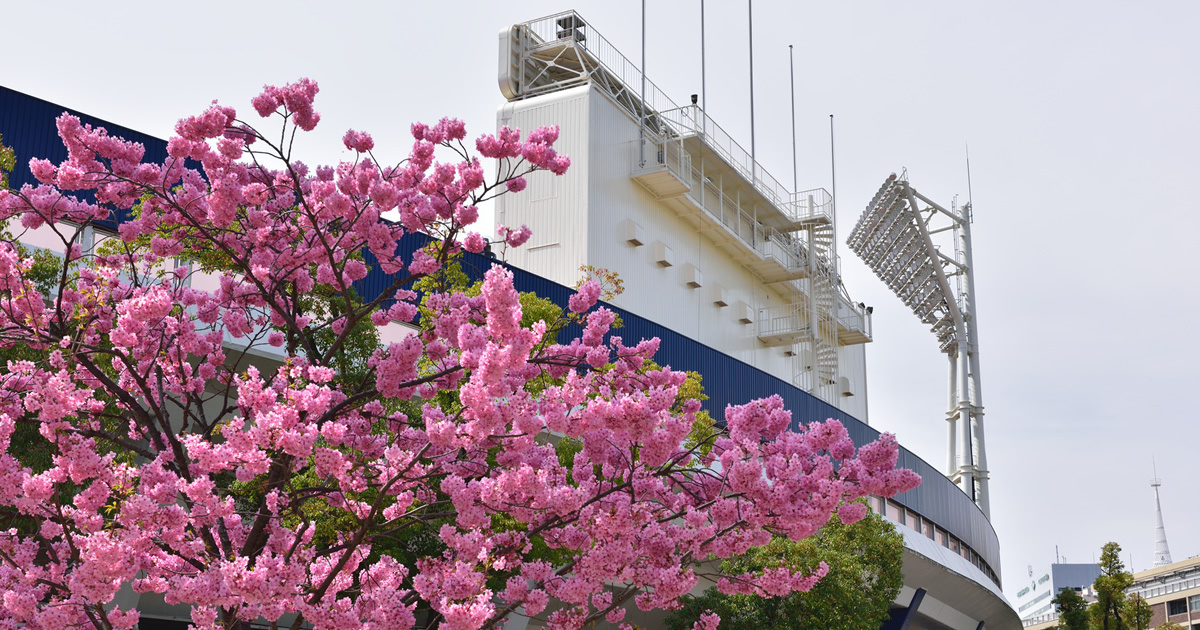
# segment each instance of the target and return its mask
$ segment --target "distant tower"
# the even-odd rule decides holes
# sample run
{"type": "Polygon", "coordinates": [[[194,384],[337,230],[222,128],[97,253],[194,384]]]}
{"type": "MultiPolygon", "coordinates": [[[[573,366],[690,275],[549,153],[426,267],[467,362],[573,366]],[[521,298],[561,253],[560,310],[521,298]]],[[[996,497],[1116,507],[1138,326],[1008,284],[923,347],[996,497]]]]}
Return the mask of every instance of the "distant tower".
{"type": "Polygon", "coordinates": [[[1156,504],[1156,524],[1154,558],[1153,567],[1158,567],[1167,565],[1172,563],[1165,532],[1158,489],[1161,484],[1160,478],[1155,477],[1150,484],[1154,488],[1156,504]]]}

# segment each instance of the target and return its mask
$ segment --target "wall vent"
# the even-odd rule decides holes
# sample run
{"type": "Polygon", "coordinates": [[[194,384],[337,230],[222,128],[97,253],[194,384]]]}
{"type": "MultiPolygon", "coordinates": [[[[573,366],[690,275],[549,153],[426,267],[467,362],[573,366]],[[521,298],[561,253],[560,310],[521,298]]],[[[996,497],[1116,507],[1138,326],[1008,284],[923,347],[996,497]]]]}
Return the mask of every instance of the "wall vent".
{"type": "Polygon", "coordinates": [[[633,246],[641,246],[645,244],[644,230],[640,225],[631,219],[626,219],[622,225],[622,237],[624,241],[633,246]]]}
{"type": "Polygon", "coordinates": [[[725,307],[729,305],[729,300],[726,289],[721,284],[713,283],[713,303],[719,307],[725,307]]]}
{"type": "Polygon", "coordinates": [[[674,262],[673,253],[672,249],[663,242],[659,241],[654,243],[653,250],[654,261],[661,267],[668,267],[673,266],[674,262]]]}

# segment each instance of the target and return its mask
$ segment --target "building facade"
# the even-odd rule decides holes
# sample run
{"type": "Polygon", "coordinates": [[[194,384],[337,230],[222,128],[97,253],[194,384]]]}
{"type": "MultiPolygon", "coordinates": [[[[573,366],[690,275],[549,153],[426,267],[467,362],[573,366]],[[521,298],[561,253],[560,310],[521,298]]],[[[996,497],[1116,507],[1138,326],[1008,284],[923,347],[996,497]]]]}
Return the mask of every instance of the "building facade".
{"type": "MultiPolygon", "coordinates": [[[[1156,628],[1166,623],[1177,624],[1186,630],[1200,630],[1200,556],[1135,573],[1133,585],[1126,591],[1127,595],[1138,595],[1152,611],[1148,628],[1156,628]]],[[[1029,618],[1022,615],[1023,625],[1031,630],[1048,630],[1058,625],[1058,614],[1051,610],[1029,618]]],[[[1079,566],[1096,566],[1092,565],[1074,565],[1079,566]]]]}
{"type": "MultiPolygon", "coordinates": [[[[782,397],[798,424],[829,418],[841,419],[858,445],[874,440],[879,433],[867,424],[865,344],[871,340],[870,311],[850,298],[837,275],[832,199],[822,190],[787,191],[696,106],[676,107],[659,92],[650,100],[634,96],[629,64],[575,13],[569,13],[503,30],[500,83],[508,102],[500,108],[499,123],[529,129],[542,124],[560,124],[563,133],[557,146],[575,162],[565,178],[532,177],[527,192],[500,198],[497,221],[534,228],[535,239],[509,255],[517,287],[565,305],[582,264],[604,267],[621,274],[627,289],[611,306],[623,318],[625,339],[660,337],[658,362],[703,374],[708,410],[719,419],[726,405],[774,394],[782,397]],[[642,123],[636,111],[656,114],[642,123]]],[[[1021,622],[1001,593],[999,540],[985,514],[938,469],[902,447],[898,465],[914,470],[925,480],[919,488],[892,499],[872,498],[871,507],[890,518],[903,534],[905,586],[893,606],[893,624],[899,628],[1017,628],[1021,622]]],[[[0,87],[0,132],[19,157],[10,185],[29,183],[28,158],[66,159],[53,121],[66,108],[0,87]]],[[[143,630],[186,625],[189,614],[144,596],[133,602],[143,612],[143,630]]],[[[74,111],[84,121],[146,145],[146,160],[162,160],[166,154],[166,142],[74,111]]],[[[369,299],[392,282],[377,267],[356,286],[369,299]]],[[[494,261],[468,254],[465,267],[482,272],[494,261]]],[[[402,246],[415,250],[426,242],[414,234],[402,246]]]]}
{"type": "MultiPolygon", "coordinates": [[[[534,235],[526,246],[507,255],[513,265],[565,286],[578,281],[583,264],[618,272],[626,287],[613,304],[644,326],[671,333],[662,348],[687,348],[691,355],[659,361],[702,373],[712,411],[762,395],[782,394],[799,423],[838,417],[857,435],[868,435],[865,344],[871,341],[871,311],[851,298],[838,277],[833,199],[823,188],[793,191],[781,184],[693,101],[681,107],[658,88],[578,14],[568,11],[500,30],[499,85],[506,102],[498,110],[497,125],[527,130],[556,123],[562,132],[556,147],[573,159],[565,177],[532,177],[526,193],[497,200],[496,224],[531,227],[534,235]]],[[[905,450],[900,464],[921,473],[922,487],[890,500],[872,499],[872,507],[892,520],[905,537],[905,586],[894,604],[893,622],[901,628],[1016,628],[1021,621],[1000,592],[999,543],[987,518],[972,500],[936,469],[905,450]]]]}
{"type": "Polygon", "coordinates": [[[1044,569],[1035,571],[1033,567],[1029,567],[1027,583],[1022,583],[1021,589],[1017,592],[1014,604],[1023,623],[1033,620],[1045,619],[1054,613],[1056,607],[1049,601],[1064,588],[1069,588],[1077,592],[1082,592],[1093,584],[1101,572],[1098,564],[1068,563],[1055,563],[1044,569]]]}
{"type": "Polygon", "coordinates": [[[1154,568],[1134,574],[1134,584],[1128,592],[1140,595],[1153,610],[1150,627],[1157,627],[1168,622],[1178,624],[1187,630],[1200,630],[1200,556],[1154,568]]]}

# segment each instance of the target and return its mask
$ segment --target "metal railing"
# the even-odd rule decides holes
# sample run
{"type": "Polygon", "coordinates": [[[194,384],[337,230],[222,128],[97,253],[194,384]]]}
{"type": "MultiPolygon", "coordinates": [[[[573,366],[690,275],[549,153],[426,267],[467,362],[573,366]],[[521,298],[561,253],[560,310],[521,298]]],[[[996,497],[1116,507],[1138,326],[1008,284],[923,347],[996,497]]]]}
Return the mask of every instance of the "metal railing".
{"type": "Polygon", "coordinates": [[[1022,620],[1022,627],[1028,627],[1050,622],[1059,619],[1059,612],[1050,612],[1040,615],[1022,620]]]}
{"type": "Polygon", "coordinates": [[[639,174],[658,166],[663,166],[680,181],[692,186],[692,179],[688,176],[692,171],[692,156],[684,148],[681,142],[677,139],[663,139],[648,138],[645,156],[648,162],[644,165],[639,165],[640,148],[637,142],[633,142],[634,174],[639,174]]]}
{"type": "Polygon", "coordinates": [[[758,337],[768,337],[777,335],[794,334],[807,330],[806,307],[802,304],[795,303],[784,305],[760,308],[758,314],[758,337]]]}
{"type": "Polygon", "coordinates": [[[696,138],[730,165],[742,178],[751,183],[754,189],[792,221],[832,217],[832,197],[822,188],[796,192],[790,191],[759,164],[718,124],[697,105],[690,105],[657,112],[653,119],[657,124],[653,132],[662,137],[696,138]]]}
{"type": "Polygon", "coordinates": [[[865,307],[860,307],[839,295],[836,315],[839,325],[851,331],[861,332],[869,338],[873,338],[871,313],[866,312],[865,307]]]}
{"type": "MultiPolygon", "coordinates": [[[[651,131],[660,138],[681,137],[696,137],[731,166],[766,199],[793,221],[813,218],[819,214],[832,215],[832,199],[824,189],[798,192],[789,191],[697,105],[680,107],[649,79],[645,80],[645,94],[641,93],[644,78],[640,68],[629,60],[574,11],[566,11],[516,25],[531,35],[534,43],[531,51],[564,45],[573,47],[582,52],[581,58],[595,63],[599,67],[588,72],[602,69],[623,85],[630,98],[626,105],[635,118],[643,116],[651,131]]],[[[559,89],[558,84],[539,87],[524,86],[526,96],[530,96],[559,89]]]]}
{"type": "MultiPolygon", "coordinates": [[[[788,269],[803,269],[807,263],[807,243],[790,233],[783,232],[757,221],[753,215],[741,207],[738,199],[725,193],[715,182],[703,178],[699,170],[695,168],[692,156],[684,148],[678,137],[662,139],[651,135],[648,139],[650,163],[664,166],[677,178],[689,186],[691,200],[707,214],[720,223],[748,247],[765,259],[772,258],[788,269]]],[[[636,157],[638,150],[636,141],[633,145],[636,157]]]]}
{"type": "MultiPolygon", "coordinates": [[[[610,73],[633,93],[640,92],[642,77],[641,70],[574,11],[565,11],[516,25],[527,30],[537,43],[533,50],[565,43],[583,50],[602,67],[610,73]]],[[[645,102],[648,114],[678,107],[670,98],[647,78],[645,96],[637,100],[645,102]]],[[[547,91],[553,91],[556,87],[542,90],[533,88],[527,93],[531,95],[547,91]]],[[[635,117],[641,112],[633,111],[635,117]]]]}
{"type": "MultiPolygon", "coordinates": [[[[808,306],[802,302],[761,308],[758,313],[758,337],[768,337],[778,335],[799,333],[807,330],[808,322],[808,306]]],[[[857,306],[839,298],[837,317],[838,324],[846,329],[863,333],[868,337],[872,337],[871,315],[857,306]]]]}

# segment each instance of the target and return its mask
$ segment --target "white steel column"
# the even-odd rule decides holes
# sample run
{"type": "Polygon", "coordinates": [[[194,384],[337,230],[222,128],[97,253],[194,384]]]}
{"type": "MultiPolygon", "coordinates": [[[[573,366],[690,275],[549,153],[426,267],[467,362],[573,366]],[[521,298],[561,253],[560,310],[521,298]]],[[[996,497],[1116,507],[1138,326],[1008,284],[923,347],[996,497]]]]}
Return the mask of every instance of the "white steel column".
{"type": "MultiPolygon", "coordinates": [[[[971,433],[975,444],[974,471],[978,489],[976,500],[983,512],[990,517],[990,503],[984,432],[984,418],[979,361],[978,329],[975,308],[972,246],[970,229],[972,208],[969,203],[961,208],[960,233],[963,256],[964,272],[964,293],[963,297],[967,335],[965,346],[970,370],[971,433]]],[[[964,344],[960,344],[960,353],[964,344]]]]}
{"type": "Polygon", "coordinates": [[[948,388],[947,425],[948,431],[947,454],[948,459],[946,470],[947,476],[952,477],[957,469],[957,439],[956,435],[957,423],[957,412],[955,408],[957,400],[957,364],[956,357],[951,354],[947,354],[949,370],[948,375],[948,388]]]}
{"type": "Polygon", "coordinates": [[[956,357],[959,363],[958,419],[961,430],[959,434],[960,447],[958,473],[958,485],[971,497],[978,502],[975,484],[975,473],[974,450],[972,442],[972,431],[974,420],[971,413],[969,360],[965,347],[966,342],[965,326],[961,321],[961,313],[956,322],[959,342],[956,357]]]}

